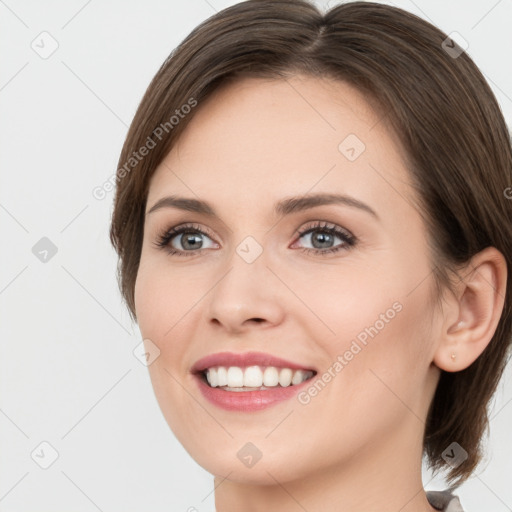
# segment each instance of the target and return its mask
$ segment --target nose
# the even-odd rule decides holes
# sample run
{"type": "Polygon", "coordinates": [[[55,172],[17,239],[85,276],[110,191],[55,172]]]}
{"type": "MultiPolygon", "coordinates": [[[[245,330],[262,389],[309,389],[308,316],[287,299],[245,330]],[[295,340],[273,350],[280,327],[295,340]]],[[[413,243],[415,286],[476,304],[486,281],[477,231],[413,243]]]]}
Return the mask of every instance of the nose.
{"type": "Polygon", "coordinates": [[[217,329],[221,328],[232,334],[239,334],[251,328],[263,329],[280,324],[283,320],[285,299],[282,285],[275,275],[275,269],[270,270],[267,266],[265,251],[254,261],[250,263],[246,261],[234,250],[232,257],[226,262],[221,277],[208,295],[208,308],[209,321],[217,329]]]}

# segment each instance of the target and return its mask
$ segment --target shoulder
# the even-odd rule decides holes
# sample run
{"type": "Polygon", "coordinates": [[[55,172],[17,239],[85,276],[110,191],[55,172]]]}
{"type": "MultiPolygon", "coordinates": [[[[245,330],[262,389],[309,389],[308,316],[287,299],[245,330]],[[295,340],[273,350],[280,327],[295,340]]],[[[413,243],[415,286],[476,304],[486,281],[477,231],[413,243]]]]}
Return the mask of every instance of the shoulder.
{"type": "Polygon", "coordinates": [[[427,498],[430,504],[434,507],[443,512],[464,512],[464,511],[458,497],[449,490],[445,490],[441,491],[426,491],[427,498]]]}

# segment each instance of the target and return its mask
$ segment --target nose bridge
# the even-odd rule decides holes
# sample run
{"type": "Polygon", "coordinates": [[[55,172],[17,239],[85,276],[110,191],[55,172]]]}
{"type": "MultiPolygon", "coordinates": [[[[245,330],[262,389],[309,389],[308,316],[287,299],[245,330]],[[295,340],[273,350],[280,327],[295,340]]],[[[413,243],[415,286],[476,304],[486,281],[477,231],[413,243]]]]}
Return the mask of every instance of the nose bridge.
{"type": "Polygon", "coordinates": [[[282,301],[277,301],[276,290],[276,278],[267,266],[269,262],[268,254],[261,244],[251,235],[242,240],[234,249],[231,255],[224,262],[220,278],[210,293],[209,314],[210,321],[215,320],[229,329],[237,330],[241,328],[247,320],[265,321],[271,323],[279,322],[282,316],[282,301]]]}

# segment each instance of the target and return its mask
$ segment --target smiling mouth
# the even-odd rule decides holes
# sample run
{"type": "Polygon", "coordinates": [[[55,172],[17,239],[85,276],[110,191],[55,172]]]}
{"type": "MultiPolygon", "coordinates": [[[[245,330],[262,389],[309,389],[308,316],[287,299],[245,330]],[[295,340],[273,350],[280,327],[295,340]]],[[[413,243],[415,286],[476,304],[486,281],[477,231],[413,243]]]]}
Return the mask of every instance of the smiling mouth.
{"type": "Polygon", "coordinates": [[[227,391],[237,392],[265,390],[280,388],[292,387],[300,384],[316,375],[316,371],[312,370],[298,369],[270,366],[259,366],[255,365],[246,367],[230,366],[214,366],[206,369],[200,372],[200,377],[210,388],[218,388],[227,391]]]}

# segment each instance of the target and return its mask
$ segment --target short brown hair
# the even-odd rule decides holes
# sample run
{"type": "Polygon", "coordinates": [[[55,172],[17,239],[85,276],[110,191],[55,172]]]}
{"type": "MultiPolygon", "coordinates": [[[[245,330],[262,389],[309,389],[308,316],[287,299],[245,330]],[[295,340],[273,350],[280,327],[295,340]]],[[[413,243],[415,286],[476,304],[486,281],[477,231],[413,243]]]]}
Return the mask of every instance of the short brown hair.
{"type": "MultiPolygon", "coordinates": [[[[145,209],[150,179],[196,111],[182,106],[204,101],[221,83],[239,77],[284,78],[297,74],[334,78],[353,85],[377,106],[400,140],[414,185],[421,200],[420,210],[427,225],[437,288],[450,287],[449,272],[488,246],[496,247],[505,257],[509,277],[512,263],[512,209],[505,192],[512,185],[512,154],[510,136],[496,98],[472,59],[436,27],[414,15],[394,7],[368,2],[343,3],[324,13],[306,0],[249,0],[224,9],[197,26],[165,61],[149,85],[129,129],[120,157],[110,239],[119,256],[118,277],[121,293],[135,322],[134,288],[141,254],[145,209]],[[131,170],[125,164],[139,148],[151,146],[145,157],[131,170]]],[[[512,328],[511,302],[512,280],[508,279],[503,313],[491,342],[474,363],[460,372],[442,372],[428,415],[424,435],[424,450],[430,467],[436,471],[445,467],[441,454],[455,440],[468,452],[468,459],[448,472],[448,481],[460,484],[470,476],[482,458],[481,440],[489,424],[487,406],[495,391],[508,360],[512,328]]]]}

